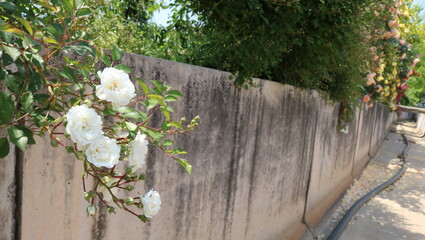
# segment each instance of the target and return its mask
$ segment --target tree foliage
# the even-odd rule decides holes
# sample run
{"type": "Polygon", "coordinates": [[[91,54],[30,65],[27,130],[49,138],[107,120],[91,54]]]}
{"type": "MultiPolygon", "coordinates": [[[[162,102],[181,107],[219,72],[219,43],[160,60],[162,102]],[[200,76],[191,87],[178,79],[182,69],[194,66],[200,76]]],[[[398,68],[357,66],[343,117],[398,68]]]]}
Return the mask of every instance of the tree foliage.
{"type": "MultiPolygon", "coordinates": [[[[425,80],[423,74],[425,74],[425,66],[420,61],[417,65],[417,74],[413,75],[407,82],[409,87],[406,91],[406,98],[403,98],[403,104],[416,106],[419,103],[425,103],[425,80]]],[[[412,19],[409,22],[411,26],[411,31],[409,34],[409,36],[415,44],[413,45],[415,52],[423,54],[425,51],[425,23],[423,22],[424,18],[419,15],[420,9],[422,8],[414,4],[411,9],[411,15],[412,19]]]]}
{"type": "MultiPolygon", "coordinates": [[[[410,73],[412,62],[416,55],[414,49],[408,46],[416,41],[407,31],[412,26],[408,10],[410,0],[364,0],[352,1],[338,0],[334,1],[324,0],[293,1],[289,0],[245,0],[223,1],[199,0],[190,1],[176,0],[167,6],[159,5],[152,1],[140,1],[151,4],[150,10],[166,7],[172,8],[173,16],[168,26],[159,26],[152,22],[125,15],[126,8],[120,7],[105,8],[98,13],[99,17],[93,20],[92,32],[107,39],[96,41],[100,46],[109,48],[116,43],[125,50],[137,53],[209,67],[232,72],[237,85],[247,87],[252,85],[252,77],[258,77],[289,84],[308,89],[315,89],[328,94],[332,100],[338,101],[349,108],[357,103],[357,99],[361,98],[373,106],[372,101],[379,101],[393,107],[404,97],[405,85],[401,86],[408,78],[415,75],[410,73]],[[119,29],[107,34],[110,24],[119,29]],[[107,19],[101,14],[108,14],[107,19]],[[368,81],[372,73],[372,81],[368,81]]],[[[116,6],[130,6],[128,0],[112,0],[116,6]]],[[[140,11],[147,10],[141,7],[140,11]]]]}
{"type": "Polygon", "coordinates": [[[107,4],[103,1],[99,1],[90,3],[94,14],[87,20],[88,32],[95,36],[95,44],[100,47],[106,49],[111,49],[115,44],[125,51],[135,53],[171,60],[191,63],[198,45],[202,38],[201,34],[200,23],[191,17],[191,13],[186,3],[173,3],[168,6],[151,0],[136,1],[134,0],[112,0],[107,4]],[[172,14],[170,23],[166,26],[162,26],[152,22],[152,18],[154,11],[165,8],[172,8],[172,14]]]}

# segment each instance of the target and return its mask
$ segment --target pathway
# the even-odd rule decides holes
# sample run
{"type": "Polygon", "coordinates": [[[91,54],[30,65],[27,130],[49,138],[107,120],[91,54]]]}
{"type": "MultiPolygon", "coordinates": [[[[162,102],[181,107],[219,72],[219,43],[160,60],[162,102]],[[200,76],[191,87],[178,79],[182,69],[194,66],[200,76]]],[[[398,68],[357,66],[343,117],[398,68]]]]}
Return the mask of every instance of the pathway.
{"type": "MultiPolygon", "coordinates": [[[[396,239],[425,240],[425,138],[414,137],[415,132],[412,124],[406,123],[396,126],[397,131],[404,130],[411,144],[407,156],[408,164],[408,168],[404,176],[396,183],[388,189],[379,194],[361,208],[342,234],[339,240],[391,240],[396,239]]],[[[390,133],[385,140],[381,148],[364,171],[361,178],[354,183],[344,196],[327,215],[317,227],[312,230],[317,239],[325,239],[344,213],[351,205],[357,199],[381,183],[388,179],[399,169],[400,161],[397,157],[402,151],[404,147],[401,135],[397,133],[390,133]]],[[[308,232],[303,239],[308,240],[315,239],[312,234],[308,232]]]]}

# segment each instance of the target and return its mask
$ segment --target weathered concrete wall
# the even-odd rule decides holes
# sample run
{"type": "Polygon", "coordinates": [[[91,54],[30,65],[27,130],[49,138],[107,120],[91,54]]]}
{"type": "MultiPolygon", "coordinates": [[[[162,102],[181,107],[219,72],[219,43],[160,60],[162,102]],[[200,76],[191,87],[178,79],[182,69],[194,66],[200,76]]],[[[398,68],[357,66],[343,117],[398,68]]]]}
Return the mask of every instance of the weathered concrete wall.
{"type": "MultiPolygon", "coordinates": [[[[0,160],[0,240],[11,240],[15,238],[16,231],[15,230],[16,223],[15,222],[15,217],[17,213],[16,204],[17,201],[16,194],[17,191],[15,181],[15,175],[16,159],[14,145],[10,144],[10,151],[9,155],[5,158],[0,160]]],[[[6,129],[0,129],[0,138],[6,137],[7,134],[6,129]]],[[[6,91],[6,87],[4,81],[0,81],[0,91],[6,91]]]]}
{"type": "MultiPolygon", "coordinates": [[[[14,149],[12,148],[10,154],[5,158],[0,160],[0,240],[13,240],[15,235],[15,220],[16,208],[15,210],[16,202],[16,196],[15,173],[15,166],[16,162],[15,153],[14,149]]],[[[10,145],[12,147],[15,145],[10,145]]]]}
{"type": "Polygon", "coordinates": [[[37,145],[29,148],[23,155],[22,204],[22,231],[21,229],[22,240],[27,239],[62,239],[66,240],[81,239],[92,239],[89,234],[91,219],[86,217],[85,208],[88,204],[83,198],[83,193],[81,177],[83,169],[82,162],[75,159],[72,155],[68,155],[62,148],[55,148],[50,145],[50,140],[37,138],[37,145]]]}
{"type": "Polygon", "coordinates": [[[395,114],[390,112],[388,108],[379,104],[370,109],[365,105],[354,113],[353,121],[348,126],[348,133],[344,134],[337,130],[337,121],[336,117],[338,106],[328,104],[320,106],[322,116],[319,117],[317,123],[316,139],[314,147],[315,151],[311,173],[310,186],[308,190],[307,206],[305,216],[305,221],[312,225],[316,225],[337,199],[342,195],[345,190],[352,182],[356,178],[360,175],[361,171],[379,147],[390,129],[395,114]]]}
{"type": "Polygon", "coordinates": [[[122,61],[133,69],[132,78],[141,77],[147,81],[154,80],[163,81],[186,94],[184,100],[174,105],[176,119],[185,116],[190,119],[197,115],[201,115],[201,123],[197,131],[173,139],[176,145],[188,150],[188,158],[193,166],[193,175],[189,176],[177,163],[165,157],[161,152],[150,148],[146,166],[147,181],[134,191],[143,193],[152,188],[160,192],[162,201],[161,211],[149,224],[142,224],[138,219],[118,211],[116,215],[108,215],[105,208],[99,205],[100,211],[95,219],[85,217],[86,202],[82,199],[81,175],[82,163],[67,154],[63,149],[50,147],[47,140],[40,139],[23,154],[22,225],[22,239],[153,239],[298,239],[305,229],[302,220],[314,224],[342,193],[351,182],[356,168],[361,169],[367,161],[372,149],[384,138],[390,119],[387,109],[379,105],[373,108],[364,108],[356,112],[348,134],[342,134],[337,128],[338,104],[330,104],[326,98],[316,93],[269,81],[257,80],[258,88],[243,90],[234,87],[226,72],[130,54],[126,54],[122,61]]]}
{"type": "Polygon", "coordinates": [[[308,198],[305,219],[307,223],[314,225],[318,222],[323,215],[332,205],[353,180],[351,173],[353,164],[356,138],[358,124],[358,120],[354,117],[352,122],[348,126],[348,134],[341,133],[338,129],[338,122],[336,117],[338,114],[339,105],[335,104],[331,105],[322,100],[320,106],[320,112],[316,123],[317,127],[315,138],[313,164],[311,175],[310,186],[308,190],[308,198]]]}
{"type": "Polygon", "coordinates": [[[417,115],[417,129],[420,135],[425,135],[425,114],[419,113],[417,115]]]}

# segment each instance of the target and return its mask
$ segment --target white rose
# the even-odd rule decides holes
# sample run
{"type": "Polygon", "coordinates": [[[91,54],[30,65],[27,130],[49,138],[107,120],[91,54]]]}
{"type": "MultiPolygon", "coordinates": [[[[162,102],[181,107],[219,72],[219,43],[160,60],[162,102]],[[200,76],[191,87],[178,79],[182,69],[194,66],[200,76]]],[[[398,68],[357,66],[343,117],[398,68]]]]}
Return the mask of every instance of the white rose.
{"type": "Polygon", "coordinates": [[[148,218],[151,218],[159,212],[161,203],[160,196],[158,192],[151,189],[151,190],[144,195],[142,195],[140,196],[142,204],[143,204],[144,215],[148,218]]]}
{"type": "Polygon", "coordinates": [[[146,135],[142,134],[139,133],[141,132],[138,132],[135,139],[129,144],[130,146],[130,153],[128,158],[130,165],[137,167],[135,168],[137,169],[142,168],[145,162],[145,158],[148,151],[148,140],[146,139],[146,135]]]}
{"type": "Polygon", "coordinates": [[[110,101],[114,107],[118,107],[126,105],[136,96],[134,84],[130,80],[129,75],[124,72],[124,71],[113,68],[105,68],[102,73],[99,70],[98,74],[101,80],[101,85],[96,87],[96,94],[99,99],[103,100],[110,101]]]}
{"type": "Polygon", "coordinates": [[[94,140],[92,144],[91,143],[85,152],[88,161],[98,167],[104,167],[111,168],[119,162],[120,152],[120,148],[117,144],[115,139],[111,139],[105,136],[103,136],[94,140]]]}
{"type": "MultiPolygon", "coordinates": [[[[106,188],[103,184],[99,184],[97,188],[97,191],[101,193],[102,193],[103,200],[107,202],[112,200],[112,196],[107,187],[106,188]]],[[[113,178],[111,179],[110,179],[108,183],[105,184],[109,187],[113,185],[113,184],[119,180],[120,179],[113,178]]],[[[119,189],[115,187],[111,189],[112,194],[116,195],[118,190],[119,189]]]]}
{"type": "Polygon", "coordinates": [[[83,150],[95,139],[103,135],[102,128],[102,122],[101,117],[97,114],[95,110],[90,108],[86,105],[81,105],[73,107],[68,111],[67,115],[67,122],[66,131],[70,136],[71,140],[75,143],[77,143],[77,147],[81,150],[83,150]]]}

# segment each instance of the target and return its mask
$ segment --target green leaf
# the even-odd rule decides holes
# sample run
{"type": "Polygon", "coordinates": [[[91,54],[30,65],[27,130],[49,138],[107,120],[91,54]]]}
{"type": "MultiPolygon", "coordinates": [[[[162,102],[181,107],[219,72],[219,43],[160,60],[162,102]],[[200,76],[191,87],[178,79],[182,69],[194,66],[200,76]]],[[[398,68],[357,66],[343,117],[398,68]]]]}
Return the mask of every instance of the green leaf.
{"type": "Polygon", "coordinates": [[[162,85],[164,84],[156,80],[152,80],[152,82],[155,86],[157,88],[162,92],[166,91],[165,90],[164,86],[162,85]]]}
{"type": "Polygon", "coordinates": [[[136,111],[136,110],[130,107],[119,107],[121,108],[117,108],[114,110],[120,113],[130,113],[136,111]]]}
{"type": "Polygon", "coordinates": [[[28,139],[28,144],[30,144],[31,145],[36,143],[33,137],[33,132],[29,129],[25,127],[18,126],[16,127],[23,131],[25,135],[28,139]]]}
{"type": "Polygon", "coordinates": [[[68,146],[64,149],[66,149],[68,153],[75,153],[76,150],[75,149],[73,146],[68,146]]]}
{"type": "Polygon", "coordinates": [[[100,50],[99,52],[98,50],[97,55],[103,63],[107,66],[111,66],[111,61],[109,57],[110,56],[108,56],[102,52],[100,50]]]}
{"type": "Polygon", "coordinates": [[[0,27],[0,31],[13,33],[19,35],[24,35],[24,32],[21,30],[10,24],[5,24],[0,27]]]}
{"type": "Polygon", "coordinates": [[[178,101],[178,99],[176,97],[172,96],[166,96],[164,99],[164,101],[178,101]]]}
{"type": "Polygon", "coordinates": [[[78,69],[78,72],[82,75],[87,79],[89,80],[91,77],[89,71],[82,69],[78,69]]]}
{"type": "Polygon", "coordinates": [[[39,5],[52,10],[52,11],[56,12],[58,11],[57,8],[52,5],[49,4],[44,2],[39,1],[37,4],[38,5],[39,5]]]}
{"type": "Polygon", "coordinates": [[[166,107],[167,111],[172,112],[174,112],[174,109],[172,107],[168,106],[166,107]]]}
{"type": "Polygon", "coordinates": [[[173,150],[172,153],[175,154],[186,154],[188,153],[184,150],[180,148],[177,148],[173,150]]]}
{"type": "Polygon", "coordinates": [[[144,173],[141,173],[138,178],[140,180],[145,180],[146,177],[144,173]]]}
{"type": "Polygon", "coordinates": [[[13,34],[9,32],[6,32],[0,31],[0,38],[3,38],[5,42],[11,42],[11,40],[13,36],[13,34]]]}
{"type": "Polygon", "coordinates": [[[160,109],[162,112],[167,121],[171,120],[170,119],[170,113],[165,109],[161,107],[160,109]]]}
{"type": "Polygon", "coordinates": [[[166,121],[164,121],[161,127],[162,132],[163,131],[167,131],[171,128],[166,121]]]}
{"type": "Polygon", "coordinates": [[[30,35],[33,35],[33,30],[29,22],[25,19],[18,17],[16,17],[19,21],[23,25],[30,35]]]}
{"type": "Polygon", "coordinates": [[[3,137],[5,138],[0,138],[0,158],[4,158],[5,157],[9,154],[10,148],[9,143],[7,139],[7,138],[3,137]]]}
{"type": "Polygon", "coordinates": [[[122,50],[116,45],[113,46],[112,55],[113,62],[114,60],[115,62],[121,59],[121,58],[123,54],[122,55],[122,50]]]}
{"type": "Polygon", "coordinates": [[[50,99],[50,95],[46,94],[35,94],[34,97],[34,99],[37,103],[42,104],[46,102],[46,101],[50,99]]]}
{"type": "Polygon", "coordinates": [[[8,73],[5,69],[1,68],[3,69],[0,69],[0,81],[6,80],[5,79],[8,74],[8,73]]]}
{"type": "Polygon", "coordinates": [[[138,78],[136,79],[142,90],[145,95],[148,95],[149,93],[149,89],[145,83],[144,83],[142,79],[138,78]]]}
{"type": "Polygon", "coordinates": [[[165,100],[164,99],[162,96],[156,95],[147,95],[148,99],[165,100]]]}
{"type": "Polygon", "coordinates": [[[139,129],[138,129],[137,125],[134,124],[130,122],[124,122],[125,126],[127,129],[129,133],[129,139],[134,139],[139,129]]]}
{"type": "Polygon", "coordinates": [[[185,169],[188,173],[190,176],[192,172],[192,166],[187,160],[178,158],[179,159],[176,159],[185,169]]]}
{"type": "Polygon", "coordinates": [[[7,75],[5,81],[7,87],[11,92],[15,94],[19,94],[20,90],[20,85],[18,79],[13,75],[7,75]]]}
{"type": "Polygon", "coordinates": [[[153,141],[157,141],[163,137],[164,137],[164,134],[160,132],[153,130],[147,129],[145,133],[153,139],[155,140],[153,141]]]}
{"type": "Polygon", "coordinates": [[[21,98],[21,103],[23,108],[25,112],[28,112],[32,110],[33,96],[31,92],[27,92],[23,94],[21,98]]]}
{"type": "Polygon", "coordinates": [[[44,64],[43,66],[44,61],[42,57],[40,55],[36,54],[32,54],[30,59],[31,63],[38,66],[42,68],[44,68],[44,64]]]}
{"type": "Polygon", "coordinates": [[[75,51],[78,55],[86,57],[88,55],[92,55],[93,50],[89,45],[88,43],[79,41],[78,44],[72,45],[68,45],[64,48],[67,50],[71,50],[75,51]]]}
{"type": "Polygon", "coordinates": [[[77,17],[81,17],[83,16],[90,15],[92,13],[90,9],[86,8],[81,8],[83,9],[78,10],[76,14],[77,17]]]}
{"type": "Polygon", "coordinates": [[[147,99],[145,103],[147,108],[147,110],[149,110],[157,105],[159,101],[156,99],[147,99]]]}
{"type": "Polygon", "coordinates": [[[68,13],[72,14],[73,12],[73,7],[70,1],[68,0],[60,0],[60,1],[62,4],[64,8],[68,13]]]}
{"type": "Polygon", "coordinates": [[[125,122],[126,127],[129,131],[133,132],[137,130],[137,125],[134,124],[130,122],[125,122]]]}
{"type": "Polygon", "coordinates": [[[12,126],[7,129],[9,137],[12,143],[14,143],[17,147],[23,151],[25,150],[27,144],[34,144],[35,142],[33,138],[32,137],[32,133],[29,129],[19,126],[12,126]]]}
{"type": "Polygon", "coordinates": [[[163,93],[160,89],[156,88],[152,88],[152,90],[155,94],[160,95],[164,94],[163,93]]]}
{"type": "Polygon", "coordinates": [[[174,142],[171,140],[168,139],[164,141],[162,145],[164,146],[168,146],[173,144],[174,142]]]}
{"type": "Polygon", "coordinates": [[[123,114],[124,117],[129,118],[142,119],[142,121],[146,120],[148,117],[144,112],[134,111],[136,112],[132,112],[123,114]]]}
{"type": "Polygon", "coordinates": [[[35,92],[39,90],[41,87],[43,83],[43,81],[41,77],[38,73],[36,73],[31,77],[31,81],[30,82],[29,87],[28,87],[31,92],[35,92]]]}
{"type": "Polygon", "coordinates": [[[65,30],[63,26],[57,23],[53,23],[55,24],[48,25],[46,28],[46,30],[52,34],[56,39],[60,39],[61,35],[63,34],[65,30]]]}
{"type": "Polygon", "coordinates": [[[0,2],[0,7],[13,11],[17,9],[15,5],[16,4],[14,4],[10,2],[0,2]]]}
{"type": "Polygon", "coordinates": [[[7,54],[11,57],[13,61],[17,61],[16,60],[20,55],[21,54],[19,50],[13,47],[10,47],[3,45],[3,48],[7,54]]]}
{"type": "Polygon", "coordinates": [[[130,68],[127,66],[123,64],[118,64],[120,65],[117,65],[113,68],[119,69],[117,70],[121,70],[128,74],[132,72],[131,68],[130,68]]]}
{"type": "Polygon", "coordinates": [[[148,100],[153,103],[158,104],[159,104],[166,109],[167,109],[167,106],[165,102],[163,100],[165,99],[161,96],[157,95],[147,95],[148,100]]]}
{"type": "Polygon", "coordinates": [[[173,121],[167,124],[170,126],[172,126],[177,128],[181,130],[183,130],[183,129],[182,125],[178,122],[173,121]]]}
{"type": "Polygon", "coordinates": [[[7,124],[12,120],[13,116],[12,116],[14,109],[14,102],[11,95],[9,93],[5,92],[0,92],[0,123],[3,124],[7,124]]]}
{"type": "Polygon", "coordinates": [[[108,107],[107,107],[103,110],[103,114],[106,115],[115,115],[115,111],[112,109],[108,107]]]}
{"type": "Polygon", "coordinates": [[[66,66],[65,67],[64,65],[62,73],[61,71],[60,74],[60,75],[68,79],[73,81],[75,83],[79,82],[78,81],[73,70],[70,68],[66,66]]]}
{"type": "Polygon", "coordinates": [[[57,45],[59,44],[55,39],[51,38],[44,38],[43,41],[49,43],[57,45]]]}
{"type": "Polygon", "coordinates": [[[180,91],[176,90],[171,90],[167,92],[167,96],[182,97],[183,95],[180,91]]]}
{"type": "Polygon", "coordinates": [[[148,218],[144,215],[139,215],[138,217],[141,221],[145,223],[145,222],[149,222],[150,219],[148,218]]]}
{"type": "Polygon", "coordinates": [[[164,84],[165,91],[168,91],[171,87],[167,85],[164,84]]]}
{"type": "Polygon", "coordinates": [[[84,2],[84,0],[74,0],[74,8],[77,9],[81,8],[83,6],[84,2]]]}

